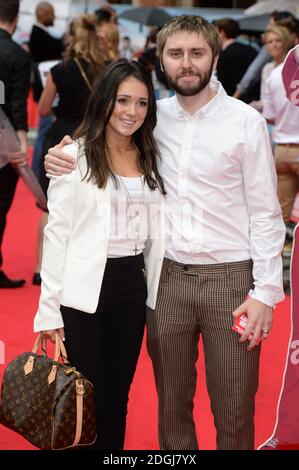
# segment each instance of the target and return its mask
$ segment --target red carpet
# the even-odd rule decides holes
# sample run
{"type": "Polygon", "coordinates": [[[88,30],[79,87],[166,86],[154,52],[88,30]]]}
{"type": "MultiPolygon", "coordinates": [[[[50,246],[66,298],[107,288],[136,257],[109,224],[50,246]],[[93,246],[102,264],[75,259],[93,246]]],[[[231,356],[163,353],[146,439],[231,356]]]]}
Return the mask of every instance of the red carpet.
{"type": "MultiPolygon", "coordinates": [[[[19,183],[15,200],[8,219],[8,225],[5,237],[3,249],[5,259],[4,270],[12,277],[26,277],[26,284],[24,288],[13,290],[0,289],[0,340],[5,344],[5,364],[9,362],[17,355],[33,347],[34,335],[32,331],[33,317],[36,311],[39,292],[39,288],[31,285],[31,280],[34,268],[37,225],[40,213],[36,207],[33,199],[23,184],[19,183]]],[[[275,322],[269,339],[264,343],[260,375],[260,384],[256,404],[256,447],[272,434],[276,413],[276,406],[281,384],[289,335],[290,322],[289,317],[289,298],[284,303],[279,305],[275,312],[275,322]]],[[[145,347],[143,347],[130,397],[126,444],[126,449],[158,449],[157,434],[157,403],[151,366],[145,347]]],[[[205,385],[204,372],[202,367],[203,356],[201,348],[199,357],[198,387],[196,395],[195,414],[200,445],[200,449],[215,449],[215,432],[205,385]]],[[[0,425],[0,449],[31,449],[34,448],[21,437],[0,425]]],[[[0,366],[0,379],[1,381],[6,364],[0,366]]]]}

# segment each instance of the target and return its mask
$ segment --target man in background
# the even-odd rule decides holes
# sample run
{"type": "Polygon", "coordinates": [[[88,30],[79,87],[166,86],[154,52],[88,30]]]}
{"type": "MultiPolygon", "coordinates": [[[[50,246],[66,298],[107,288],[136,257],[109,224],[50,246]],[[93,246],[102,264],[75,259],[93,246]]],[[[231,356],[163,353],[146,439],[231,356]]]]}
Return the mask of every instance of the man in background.
{"type": "MultiPolygon", "coordinates": [[[[256,56],[257,52],[252,46],[240,43],[236,40],[240,33],[239,23],[233,19],[229,18],[224,18],[213,22],[218,32],[221,45],[221,51],[217,66],[217,78],[222,84],[227,94],[231,96],[235,93],[237,85],[256,56]]],[[[241,99],[246,102],[251,101],[252,96],[243,95],[241,99]]]]}
{"type": "MultiPolygon", "coordinates": [[[[283,63],[281,63],[272,70],[271,74],[266,83],[265,92],[263,114],[269,123],[275,125],[274,131],[272,137],[275,144],[275,149],[274,154],[278,180],[277,183],[278,198],[281,206],[283,218],[286,226],[290,219],[294,203],[299,187],[299,108],[287,99],[282,75],[283,63]]],[[[289,244],[288,239],[286,239],[286,244],[289,244]]]]}
{"type": "Polygon", "coordinates": [[[0,81],[4,84],[5,96],[4,103],[1,103],[2,109],[9,119],[18,136],[20,144],[20,152],[11,156],[11,162],[14,164],[9,163],[0,169],[0,288],[13,288],[20,287],[24,284],[25,280],[10,280],[1,269],[3,262],[1,247],[6,224],[6,217],[12,203],[18,179],[18,175],[15,169],[14,165],[25,165],[27,162],[27,151],[28,147],[27,140],[27,100],[30,84],[31,63],[29,54],[20,46],[13,41],[11,37],[15,30],[17,25],[19,6],[19,0],[0,0],[0,81]]]}
{"type": "MultiPolygon", "coordinates": [[[[263,46],[259,53],[250,65],[246,72],[239,83],[237,84],[237,88],[233,96],[238,99],[247,94],[252,94],[257,86],[259,89],[260,83],[262,70],[265,64],[271,61],[271,57],[267,50],[265,46],[263,46]]],[[[294,32],[294,35],[297,35],[296,30],[298,33],[298,21],[290,12],[286,11],[274,11],[271,15],[269,22],[267,27],[271,27],[277,25],[286,27],[294,32]]]]}
{"type": "MultiPolygon", "coordinates": [[[[294,233],[291,268],[292,289],[291,293],[292,297],[291,308],[291,329],[289,345],[283,378],[282,388],[280,392],[275,426],[272,435],[258,448],[261,450],[299,450],[299,410],[298,405],[299,383],[299,321],[299,227],[297,223],[294,233]]],[[[282,77],[286,94],[292,106],[299,106],[299,45],[289,52],[284,64],[282,71],[282,77]]]]}
{"type": "MultiPolygon", "coordinates": [[[[265,339],[271,332],[273,305],[283,299],[281,252],[285,234],[285,230],[276,193],[276,176],[266,123],[262,116],[244,103],[227,96],[221,84],[211,79],[217,60],[220,47],[218,34],[210,23],[198,16],[182,16],[174,19],[162,28],[158,37],[158,53],[162,67],[175,96],[158,101],[158,119],[154,134],[162,157],[159,166],[166,188],[168,235],[155,308],[147,310],[147,335],[148,349],[153,363],[159,403],[159,439],[161,450],[198,450],[195,422],[193,418],[193,399],[196,388],[196,362],[198,355],[198,340],[203,339],[207,384],[216,429],[218,450],[248,450],[254,448],[254,404],[258,383],[260,346],[256,347],[259,339],[265,339]],[[247,326],[240,338],[232,329],[233,321],[245,313],[248,318],[247,326]]],[[[58,175],[69,172],[70,157],[60,151],[62,143],[50,151],[46,158],[47,173],[58,175]]]]}

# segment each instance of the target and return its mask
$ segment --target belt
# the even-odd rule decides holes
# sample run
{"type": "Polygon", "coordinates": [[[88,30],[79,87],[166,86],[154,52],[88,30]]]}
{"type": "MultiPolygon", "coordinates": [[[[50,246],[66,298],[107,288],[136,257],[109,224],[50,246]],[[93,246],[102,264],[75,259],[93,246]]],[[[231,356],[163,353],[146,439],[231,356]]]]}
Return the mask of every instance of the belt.
{"type": "Polygon", "coordinates": [[[299,142],[298,144],[294,143],[277,143],[277,146],[281,146],[292,147],[299,147],[299,142]]]}

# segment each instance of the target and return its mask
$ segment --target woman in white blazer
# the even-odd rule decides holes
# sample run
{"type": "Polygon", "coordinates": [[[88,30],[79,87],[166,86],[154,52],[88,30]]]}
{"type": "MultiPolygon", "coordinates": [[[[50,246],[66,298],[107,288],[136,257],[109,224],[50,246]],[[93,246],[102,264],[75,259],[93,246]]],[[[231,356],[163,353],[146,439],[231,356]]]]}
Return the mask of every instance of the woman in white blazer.
{"type": "Polygon", "coordinates": [[[143,338],[146,304],[154,310],[164,250],[163,205],[164,186],[157,169],[156,160],[159,154],[152,134],[156,123],[156,104],[151,82],[140,64],[122,59],[108,66],[93,91],[84,120],[77,133],[75,142],[64,149],[77,163],[76,171],[61,177],[51,177],[48,193],[49,220],[44,233],[44,249],[41,275],[42,283],[38,310],[34,322],[34,330],[42,333],[46,338],[52,338],[56,330],[64,338],[70,362],[94,384],[95,391],[98,439],[93,446],[98,449],[123,449],[124,442],[128,396],[143,338]]]}

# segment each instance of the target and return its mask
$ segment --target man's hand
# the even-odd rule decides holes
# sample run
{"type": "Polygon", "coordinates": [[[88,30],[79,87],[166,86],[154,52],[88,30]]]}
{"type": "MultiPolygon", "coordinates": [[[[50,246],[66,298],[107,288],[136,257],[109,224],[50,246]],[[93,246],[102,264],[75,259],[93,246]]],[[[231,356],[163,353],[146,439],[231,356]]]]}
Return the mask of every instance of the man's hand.
{"type": "Polygon", "coordinates": [[[45,169],[48,174],[55,176],[60,176],[64,174],[69,174],[76,168],[76,164],[74,159],[62,151],[63,147],[68,144],[74,143],[70,136],[65,136],[58,145],[54,147],[49,149],[47,154],[45,157],[45,169]]]}
{"type": "Polygon", "coordinates": [[[10,158],[9,156],[10,163],[17,166],[22,167],[26,166],[28,163],[28,154],[25,152],[17,152],[10,154],[10,158]]]}
{"type": "Polygon", "coordinates": [[[247,314],[248,320],[247,326],[240,338],[240,342],[244,342],[247,341],[250,333],[253,332],[253,337],[249,344],[248,349],[249,350],[253,349],[256,345],[258,339],[262,334],[262,339],[265,339],[268,335],[271,329],[273,320],[272,313],[273,309],[265,304],[261,302],[250,297],[242,304],[233,312],[233,316],[236,318],[245,313],[247,314]]]}
{"type": "Polygon", "coordinates": [[[63,342],[65,338],[64,329],[65,328],[60,328],[58,329],[48,330],[42,331],[40,332],[43,337],[47,339],[49,339],[53,342],[55,342],[55,334],[57,331],[59,335],[63,342]]]}

